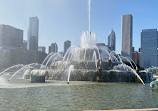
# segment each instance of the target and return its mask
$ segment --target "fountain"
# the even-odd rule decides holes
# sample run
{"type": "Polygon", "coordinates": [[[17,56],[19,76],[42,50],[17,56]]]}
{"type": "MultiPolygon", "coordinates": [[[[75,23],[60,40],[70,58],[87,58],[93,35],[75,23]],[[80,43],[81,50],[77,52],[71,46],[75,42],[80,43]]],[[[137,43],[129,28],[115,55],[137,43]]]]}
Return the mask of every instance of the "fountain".
{"type": "MultiPolygon", "coordinates": [[[[142,82],[144,85],[145,80],[144,82],[134,69],[133,70],[134,66],[130,67],[123,63],[121,58],[125,58],[131,64],[132,64],[128,58],[122,57],[121,57],[114,52],[109,50],[107,47],[98,48],[96,45],[96,37],[95,33],[83,32],[81,38],[81,43],[79,47],[70,47],[65,54],[66,55],[63,55],[59,53],[52,53],[47,56],[40,68],[34,68],[30,69],[28,66],[27,70],[25,65],[22,69],[26,69],[24,74],[24,78],[28,78],[32,75],[40,76],[44,75],[45,77],[47,74],[47,79],[54,80],[67,81],[68,84],[70,80],[71,81],[91,81],[112,82],[142,82]]],[[[151,77],[147,80],[151,81],[151,77]]]]}
{"type": "MultiPolygon", "coordinates": [[[[82,31],[80,46],[76,47],[70,47],[65,54],[65,55],[58,53],[50,53],[45,59],[42,64],[32,63],[33,64],[23,65],[15,65],[7,69],[0,73],[1,77],[5,77],[6,78],[10,81],[17,75],[21,75],[23,79],[30,79],[31,82],[45,82],[45,79],[54,80],[67,81],[68,84],[71,81],[89,81],[110,82],[142,82],[144,85],[145,79],[142,80],[140,76],[134,71],[134,67],[130,61],[132,61],[130,59],[117,55],[114,51],[110,51],[107,47],[103,47],[99,48],[96,45],[96,37],[95,33],[83,32],[82,31]],[[132,68],[128,66],[122,62],[123,60],[121,59],[125,59],[131,64],[132,68]],[[9,73],[12,69],[11,73],[12,72],[8,77],[8,71],[9,73]]],[[[149,82],[152,79],[148,79],[149,82]]]]}
{"type": "Polygon", "coordinates": [[[75,66],[71,65],[69,67],[68,74],[68,78],[67,82],[69,85],[69,82],[71,71],[73,71],[74,67],[75,66]]]}

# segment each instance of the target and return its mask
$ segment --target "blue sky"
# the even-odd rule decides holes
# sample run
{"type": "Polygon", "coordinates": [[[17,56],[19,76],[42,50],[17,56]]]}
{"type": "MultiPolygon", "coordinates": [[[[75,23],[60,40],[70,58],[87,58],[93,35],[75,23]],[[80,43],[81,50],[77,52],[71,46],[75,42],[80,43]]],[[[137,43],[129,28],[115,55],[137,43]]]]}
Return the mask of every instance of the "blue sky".
{"type": "MultiPolygon", "coordinates": [[[[20,29],[24,30],[24,39],[27,39],[28,28],[29,22],[29,17],[38,16],[39,20],[39,46],[46,46],[47,50],[49,45],[54,42],[58,43],[59,51],[63,51],[63,42],[67,40],[71,40],[73,45],[79,45],[80,38],[82,31],[88,31],[88,0],[0,0],[0,24],[5,24],[13,26],[20,29]]],[[[121,52],[121,15],[128,14],[133,14],[133,45],[137,51],[140,46],[140,34],[143,29],[158,28],[158,0],[91,0],[91,31],[96,33],[97,38],[97,42],[107,42],[107,37],[111,29],[115,30],[116,38],[116,52],[119,53],[121,52]]]]}

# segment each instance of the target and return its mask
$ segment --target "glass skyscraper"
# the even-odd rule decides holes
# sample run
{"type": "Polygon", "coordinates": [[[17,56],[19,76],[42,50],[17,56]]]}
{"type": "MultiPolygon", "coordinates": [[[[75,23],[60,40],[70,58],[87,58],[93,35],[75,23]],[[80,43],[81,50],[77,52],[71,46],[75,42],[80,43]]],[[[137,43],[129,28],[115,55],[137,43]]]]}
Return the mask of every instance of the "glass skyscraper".
{"type": "Polygon", "coordinates": [[[29,23],[28,36],[28,40],[27,49],[30,50],[34,50],[38,51],[38,38],[39,26],[39,22],[38,17],[32,17],[29,19],[29,23]]]}
{"type": "Polygon", "coordinates": [[[158,33],[157,29],[144,29],[146,30],[142,30],[141,35],[141,66],[145,68],[151,67],[154,66],[158,66],[158,33]]]}
{"type": "Polygon", "coordinates": [[[68,40],[64,42],[64,54],[65,54],[67,50],[71,47],[71,41],[68,40]]]}
{"type": "Polygon", "coordinates": [[[111,51],[115,51],[115,33],[112,29],[108,36],[108,47],[111,51]]]}

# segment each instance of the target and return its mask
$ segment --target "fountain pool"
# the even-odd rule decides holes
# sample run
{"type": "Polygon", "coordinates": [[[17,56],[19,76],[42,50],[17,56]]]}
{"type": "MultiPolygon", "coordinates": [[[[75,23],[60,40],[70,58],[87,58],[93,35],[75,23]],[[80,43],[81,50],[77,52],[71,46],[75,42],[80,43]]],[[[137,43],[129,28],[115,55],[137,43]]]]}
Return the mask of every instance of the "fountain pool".
{"type": "MultiPolygon", "coordinates": [[[[34,84],[29,83],[29,81],[22,82],[24,83],[14,83],[14,85],[0,86],[0,103],[1,105],[0,110],[40,110],[44,111],[49,110],[61,110],[59,111],[66,110],[98,110],[115,109],[148,108],[153,108],[158,107],[157,101],[158,99],[158,91],[156,90],[150,90],[149,84],[144,85],[135,83],[128,83],[130,84],[124,83],[108,83],[86,82],[70,82],[70,84],[66,84],[65,82],[59,81],[55,81],[43,83],[32,83],[34,84]]],[[[15,82],[19,82],[21,81],[17,81],[15,82]]]]}

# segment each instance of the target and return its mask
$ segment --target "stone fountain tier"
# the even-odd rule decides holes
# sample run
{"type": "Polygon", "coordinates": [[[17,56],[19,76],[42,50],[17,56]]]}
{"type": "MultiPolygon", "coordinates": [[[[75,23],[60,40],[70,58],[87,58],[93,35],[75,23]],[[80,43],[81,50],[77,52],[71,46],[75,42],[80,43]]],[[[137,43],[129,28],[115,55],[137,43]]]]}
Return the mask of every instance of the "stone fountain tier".
{"type": "Polygon", "coordinates": [[[29,69],[25,71],[24,76],[25,79],[30,79],[30,82],[33,83],[44,83],[46,78],[47,79],[48,79],[49,73],[49,71],[45,69],[29,69]]]}
{"type": "Polygon", "coordinates": [[[153,76],[152,72],[149,72],[141,71],[140,70],[139,75],[143,81],[147,82],[145,83],[151,83],[149,82],[153,81],[153,76]]]}
{"type": "MultiPolygon", "coordinates": [[[[110,70],[103,70],[102,73],[100,82],[140,82],[138,78],[131,72],[127,71],[110,70]]],[[[70,81],[97,81],[97,75],[96,70],[90,70],[78,69],[74,69],[71,73],[70,77],[70,81]]],[[[67,77],[67,72],[65,71],[66,72],[56,73],[50,73],[52,74],[52,78],[50,79],[55,80],[63,80],[61,81],[65,80],[66,82],[68,75],[67,77]]],[[[141,73],[140,77],[144,77],[144,82],[147,82],[152,81],[152,77],[151,79],[150,76],[146,76],[149,75],[145,73],[143,74],[141,73]]]]}
{"type": "MultiPolygon", "coordinates": [[[[96,69],[96,65],[95,61],[55,61],[57,62],[53,62],[50,67],[50,69],[61,69],[71,65],[74,65],[74,69],[85,69],[92,70],[96,69]]],[[[114,66],[122,63],[113,63],[110,61],[102,61],[101,69],[106,70],[111,70],[113,67],[114,66]]]]}
{"type": "MultiPolygon", "coordinates": [[[[24,75],[24,79],[25,78],[29,79],[30,77],[31,82],[41,82],[46,80],[44,79],[56,80],[67,81],[68,77],[68,72],[67,70],[51,69],[47,70],[36,69],[32,70],[26,70],[24,75]]],[[[100,82],[140,82],[138,78],[133,73],[129,71],[111,70],[102,70],[102,73],[100,78],[100,82]]],[[[72,71],[71,72],[69,80],[72,81],[97,81],[97,74],[96,70],[79,69],[75,69],[72,71]]],[[[145,83],[153,81],[152,80],[152,74],[150,73],[140,72],[139,74],[141,78],[142,78],[145,83]]]]}
{"type": "Polygon", "coordinates": [[[45,83],[45,76],[33,75],[31,75],[30,78],[30,82],[33,83],[45,83]]]}
{"type": "MultiPolygon", "coordinates": [[[[102,73],[101,80],[102,78],[101,82],[136,82],[137,80],[136,76],[133,73],[129,72],[121,71],[107,70],[103,70],[102,73]]],[[[88,70],[74,69],[71,73],[70,77],[70,81],[97,81],[96,79],[97,77],[96,70],[88,70]]],[[[52,76],[53,81],[54,80],[63,80],[67,78],[64,73],[59,73],[52,76]]]]}

